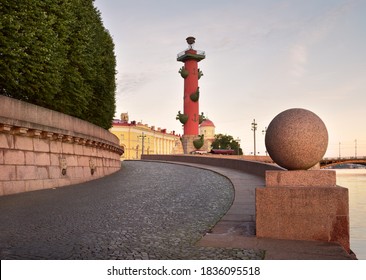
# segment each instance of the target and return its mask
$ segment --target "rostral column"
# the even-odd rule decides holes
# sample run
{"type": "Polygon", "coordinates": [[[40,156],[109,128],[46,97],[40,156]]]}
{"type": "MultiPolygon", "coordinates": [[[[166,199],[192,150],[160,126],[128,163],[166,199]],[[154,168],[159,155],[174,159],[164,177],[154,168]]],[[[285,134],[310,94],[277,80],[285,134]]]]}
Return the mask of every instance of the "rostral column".
{"type": "MultiPolygon", "coordinates": [[[[184,79],[184,108],[183,115],[179,110],[177,117],[184,126],[184,132],[182,138],[184,154],[189,153],[200,148],[198,133],[199,133],[199,124],[204,120],[203,114],[199,115],[199,94],[200,96],[198,81],[203,74],[198,67],[198,62],[205,59],[205,53],[202,51],[194,50],[193,46],[195,42],[195,37],[188,37],[186,39],[189,46],[188,49],[178,54],[177,61],[183,62],[184,65],[179,72],[184,79]]],[[[202,144],[203,142],[203,138],[201,138],[202,144]]]]}

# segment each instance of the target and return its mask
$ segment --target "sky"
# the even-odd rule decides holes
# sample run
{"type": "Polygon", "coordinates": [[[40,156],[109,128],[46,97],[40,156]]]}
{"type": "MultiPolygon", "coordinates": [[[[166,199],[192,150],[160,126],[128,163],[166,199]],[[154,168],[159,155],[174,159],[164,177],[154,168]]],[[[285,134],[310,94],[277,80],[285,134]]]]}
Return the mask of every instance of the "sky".
{"type": "Polygon", "coordinates": [[[350,156],[366,156],[366,122],[364,117],[366,101],[366,0],[219,0],[188,0],[184,1],[170,0],[95,0],[95,5],[101,14],[104,25],[113,37],[117,62],[116,119],[123,112],[128,112],[130,119],[183,134],[182,126],[175,118],[178,111],[183,111],[183,96],[184,82],[178,72],[183,63],[176,61],[178,53],[187,49],[186,36],[196,37],[195,49],[205,51],[207,57],[198,64],[204,75],[199,81],[200,93],[200,110],[216,125],[216,133],[227,134],[239,139],[245,155],[254,152],[254,134],[250,127],[253,120],[257,123],[256,140],[257,153],[265,155],[264,131],[274,117],[283,111],[292,108],[304,108],[317,114],[327,126],[329,138],[327,157],[350,156]]]}

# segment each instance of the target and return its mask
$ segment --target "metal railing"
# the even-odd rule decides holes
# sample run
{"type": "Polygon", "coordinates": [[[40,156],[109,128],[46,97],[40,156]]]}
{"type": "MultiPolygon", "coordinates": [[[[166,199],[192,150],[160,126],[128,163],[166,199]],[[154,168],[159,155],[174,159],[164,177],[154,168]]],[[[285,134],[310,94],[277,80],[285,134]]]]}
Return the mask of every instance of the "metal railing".
{"type": "MultiPolygon", "coordinates": [[[[191,49],[187,49],[187,50],[185,50],[177,54],[177,58],[178,58],[186,54],[188,50],[190,50],[191,49]]],[[[194,50],[196,51],[196,55],[204,55],[205,57],[205,51],[198,50],[194,50]]]]}
{"type": "Polygon", "coordinates": [[[323,161],[331,161],[348,160],[366,160],[366,157],[365,156],[361,156],[353,157],[355,156],[351,157],[353,156],[349,157],[327,157],[323,158],[322,162],[323,161]]]}

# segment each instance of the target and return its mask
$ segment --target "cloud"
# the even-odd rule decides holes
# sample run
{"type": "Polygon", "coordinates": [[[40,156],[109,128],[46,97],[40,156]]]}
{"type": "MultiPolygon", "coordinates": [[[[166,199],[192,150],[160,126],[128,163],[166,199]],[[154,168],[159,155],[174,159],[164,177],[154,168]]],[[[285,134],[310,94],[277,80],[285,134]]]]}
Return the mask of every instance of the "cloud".
{"type": "Polygon", "coordinates": [[[308,58],[307,57],[307,47],[304,45],[299,44],[295,44],[291,49],[290,51],[290,55],[292,63],[291,72],[292,76],[297,77],[302,77],[304,74],[306,70],[306,66],[308,58]]]}
{"type": "Polygon", "coordinates": [[[294,77],[299,78],[303,77],[306,72],[306,67],[311,58],[308,53],[310,48],[322,41],[329,33],[333,32],[340,19],[354,7],[355,1],[350,0],[342,3],[320,14],[316,17],[304,21],[302,27],[300,27],[297,41],[289,48],[289,55],[291,64],[290,69],[290,74],[294,77]]]}
{"type": "Polygon", "coordinates": [[[151,79],[151,75],[150,75],[146,72],[128,72],[120,75],[117,81],[117,95],[122,98],[124,99],[129,97],[137,92],[143,87],[147,84],[148,84],[151,79]]]}

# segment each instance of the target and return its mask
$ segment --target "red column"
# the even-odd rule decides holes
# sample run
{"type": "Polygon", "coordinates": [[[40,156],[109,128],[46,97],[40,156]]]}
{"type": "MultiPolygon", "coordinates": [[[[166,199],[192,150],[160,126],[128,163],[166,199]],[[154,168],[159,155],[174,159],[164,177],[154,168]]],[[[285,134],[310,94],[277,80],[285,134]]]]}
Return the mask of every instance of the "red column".
{"type": "Polygon", "coordinates": [[[198,80],[201,74],[198,68],[198,62],[205,59],[205,52],[192,49],[195,42],[195,38],[191,36],[186,38],[189,48],[186,50],[178,54],[177,61],[183,62],[184,65],[179,72],[184,79],[184,110],[182,115],[179,110],[177,117],[184,125],[184,129],[183,136],[188,136],[184,138],[187,145],[184,151],[187,153],[192,149],[193,145],[193,140],[198,136],[199,130],[199,93],[198,80]]]}
{"type": "MultiPolygon", "coordinates": [[[[184,126],[184,135],[198,135],[199,131],[199,101],[192,101],[190,96],[197,91],[198,87],[198,64],[197,60],[193,59],[189,59],[184,62],[185,68],[189,73],[188,77],[184,81],[184,114],[188,115],[188,120],[184,126]]],[[[187,53],[195,54],[198,53],[194,50],[188,50],[187,53]]]]}

